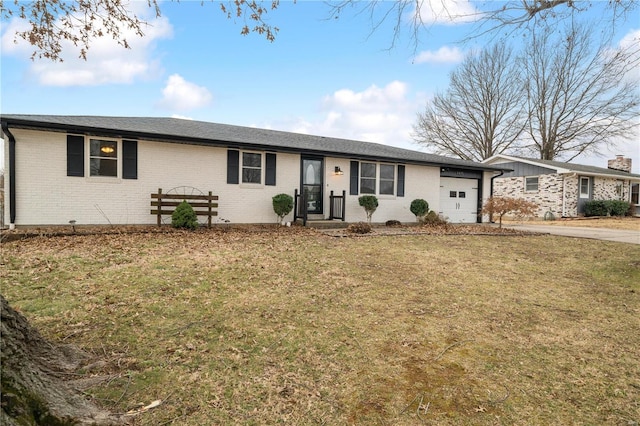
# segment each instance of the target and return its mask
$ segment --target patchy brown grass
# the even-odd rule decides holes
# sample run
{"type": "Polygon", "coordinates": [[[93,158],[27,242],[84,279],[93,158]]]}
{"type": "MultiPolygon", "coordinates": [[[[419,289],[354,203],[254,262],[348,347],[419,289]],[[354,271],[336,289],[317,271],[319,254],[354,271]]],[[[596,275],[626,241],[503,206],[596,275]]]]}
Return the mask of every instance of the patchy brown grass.
{"type": "Polygon", "coordinates": [[[640,334],[640,247],[603,241],[573,240],[550,236],[414,235],[334,238],[304,228],[273,229],[74,236],[31,239],[3,244],[1,276],[3,294],[50,339],[77,344],[101,360],[85,370],[74,385],[112,411],[125,412],[161,399],[162,405],[132,417],[138,425],[265,424],[429,424],[458,425],[629,424],[640,420],[640,334]]]}
{"type": "Polygon", "coordinates": [[[583,227],[628,230],[640,231],[640,217],[621,217],[599,218],[569,218],[550,221],[536,220],[523,221],[519,220],[511,220],[503,222],[506,224],[518,224],[537,225],[560,226],[583,227]]]}

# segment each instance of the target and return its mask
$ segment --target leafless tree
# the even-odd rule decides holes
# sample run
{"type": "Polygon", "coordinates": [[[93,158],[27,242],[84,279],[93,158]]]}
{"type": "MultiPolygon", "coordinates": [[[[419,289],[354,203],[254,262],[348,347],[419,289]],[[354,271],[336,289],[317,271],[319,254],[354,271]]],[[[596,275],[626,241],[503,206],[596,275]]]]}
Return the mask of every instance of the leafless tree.
{"type": "Polygon", "coordinates": [[[569,161],[585,152],[594,152],[605,143],[611,146],[616,139],[631,138],[638,125],[639,103],[638,81],[630,78],[630,73],[639,66],[640,53],[635,42],[631,47],[614,49],[603,44],[593,47],[590,28],[586,26],[573,26],[559,35],[534,32],[532,42],[527,45],[522,60],[522,71],[526,78],[527,105],[530,117],[527,132],[531,140],[528,148],[542,159],[552,160],[557,157],[569,161]]]}
{"type": "MultiPolygon", "coordinates": [[[[125,48],[129,48],[129,42],[125,36],[125,29],[132,30],[136,36],[143,37],[148,23],[132,10],[128,1],[122,0],[33,0],[29,1],[15,0],[0,0],[0,16],[3,22],[17,17],[24,20],[29,24],[27,29],[16,32],[14,40],[24,39],[34,47],[32,58],[46,58],[56,61],[63,60],[63,42],[68,41],[80,48],[80,56],[85,60],[92,41],[98,38],[108,36],[112,38],[125,48]]],[[[227,0],[215,2],[229,19],[241,20],[241,34],[245,35],[253,32],[263,35],[268,41],[274,41],[278,28],[268,23],[265,19],[267,12],[278,7],[280,0],[271,0],[267,2],[260,0],[227,0]]],[[[160,0],[146,0],[148,7],[154,10],[156,17],[161,17],[160,0]]]]}
{"type": "Polygon", "coordinates": [[[418,119],[413,128],[413,137],[416,142],[428,148],[433,152],[445,155],[453,155],[463,159],[479,161],[514,148],[526,124],[523,84],[511,49],[500,43],[482,51],[477,55],[470,54],[450,76],[450,84],[446,93],[436,95],[423,112],[418,114],[418,119]]]}

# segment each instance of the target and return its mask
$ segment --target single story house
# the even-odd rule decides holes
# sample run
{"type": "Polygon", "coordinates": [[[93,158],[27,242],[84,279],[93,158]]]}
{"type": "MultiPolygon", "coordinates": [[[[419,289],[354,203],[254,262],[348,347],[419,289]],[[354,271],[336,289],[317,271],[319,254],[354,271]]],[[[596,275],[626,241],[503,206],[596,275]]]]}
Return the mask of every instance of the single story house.
{"type": "MultiPolygon", "coordinates": [[[[305,194],[305,212],[310,220],[339,218],[348,222],[365,221],[366,214],[358,202],[359,195],[370,194],[379,197],[379,206],[372,221],[380,223],[390,220],[414,223],[415,217],[410,211],[410,201],[419,198],[427,199],[432,209],[456,223],[482,222],[481,205],[490,195],[491,177],[506,169],[502,166],[465,161],[374,143],[173,118],[33,115],[5,115],[0,116],[5,148],[5,223],[10,226],[68,225],[72,221],[78,225],[118,224],[122,225],[155,224],[157,219],[151,212],[151,194],[201,191],[218,196],[217,219],[235,223],[276,223],[271,198],[277,194],[305,194]],[[332,195],[341,201],[332,208],[332,195]]],[[[297,212],[293,212],[284,220],[293,221],[297,212]]]]}
{"type": "Polygon", "coordinates": [[[556,161],[533,159],[499,154],[487,159],[483,163],[513,169],[493,178],[492,194],[496,196],[520,198],[534,202],[539,206],[538,212],[540,217],[551,214],[555,217],[576,217],[584,214],[585,202],[592,200],[621,200],[630,202],[634,206],[635,214],[640,215],[639,189],[640,183],[640,175],[631,173],[631,159],[620,156],[608,161],[607,168],[556,161]]]}

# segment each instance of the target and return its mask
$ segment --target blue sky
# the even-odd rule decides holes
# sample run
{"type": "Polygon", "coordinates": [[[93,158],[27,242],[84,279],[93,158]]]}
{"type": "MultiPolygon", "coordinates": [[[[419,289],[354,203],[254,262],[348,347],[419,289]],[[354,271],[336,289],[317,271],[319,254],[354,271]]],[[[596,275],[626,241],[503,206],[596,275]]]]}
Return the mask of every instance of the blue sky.
{"type": "MultiPolygon", "coordinates": [[[[466,44],[458,43],[473,30],[470,23],[442,24],[436,20],[421,36],[420,43],[415,49],[405,30],[393,49],[389,50],[392,38],[392,19],[372,33],[369,15],[347,12],[338,19],[329,19],[329,8],[321,1],[282,2],[277,10],[268,13],[269,22],[281,28],[273,44],[258,35],[240,36],[241,23],[226,18],[215,4],[196,1],[162,2],[162,18],[154,19],[144,1],[132,2],[131,7],[148,18],[151,23],[144,38],[129,37],[132,49],[126,51],[107,39],[93,43],[87,62],[76,58],[72,50],[66,50],[64,63],[30,59],[30,46],[12,42],[12,32],[19,22],[3,22],[0,72],[0,112],[5,113],[142,116],[175,116],[200,120],[370,141],[421,150],[411,139],[411,127],[431,96],[447,89],[449,73],[462,61],[465,53],[482,46],[489,41],[478,38],[466,44]]],[[[640,143],[636,140],[622,144],[614,150],[602,150],[603,157],[580,157],[577,162],[606,167],[606,159],[621,154],[633,158],[633,171],[640,174],[640,143]]],[[[639,44],[640,20],[631,19],[616,28],[615,43],[632,39],[639,44]]],[[[472,10],[481,4],[460,1],[448,3],[450,10],[472,10]]],[[[598,15],[598,2],[591,15],[598,15]]]]}

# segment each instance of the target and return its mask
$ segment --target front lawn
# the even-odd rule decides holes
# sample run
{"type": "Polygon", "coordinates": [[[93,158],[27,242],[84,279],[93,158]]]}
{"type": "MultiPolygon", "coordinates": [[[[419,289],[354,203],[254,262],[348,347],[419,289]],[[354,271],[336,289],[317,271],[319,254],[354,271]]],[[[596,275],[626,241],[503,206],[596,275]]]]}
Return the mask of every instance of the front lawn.
{"type": "Polygon", "coordinates": [[[2,294],[51,340],[74,344],[95,355],[97,362],[77,376],[73,386],[114,412],[126,412],[160,399],[160,405],[134,417],[138,425],[268,424],[321,425],[419,424],[462,425],[630,424],[640,420],[640,246],[548,236],[488,235],[415,235],[336,238],[301,228],[285,228],[32,238],[2,245],[2,294]]]}

